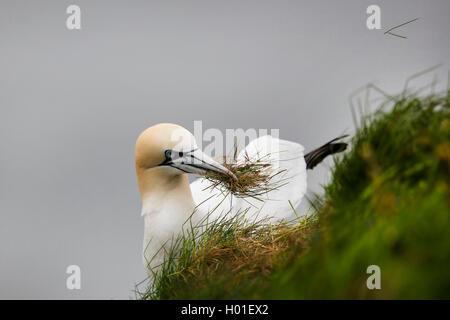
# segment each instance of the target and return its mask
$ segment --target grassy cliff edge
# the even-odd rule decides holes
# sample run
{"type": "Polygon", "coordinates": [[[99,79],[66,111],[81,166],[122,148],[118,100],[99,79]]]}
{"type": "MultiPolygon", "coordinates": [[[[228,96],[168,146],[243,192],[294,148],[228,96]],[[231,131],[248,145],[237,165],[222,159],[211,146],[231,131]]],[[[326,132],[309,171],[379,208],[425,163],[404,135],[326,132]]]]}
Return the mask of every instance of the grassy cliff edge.
{"type": "Polygon", "coordinates": [[[137,297],[143,299],[332,299],[346,298],[357,299],[450,298],[450,190],[450,140],[449,91],[444,94],[424,97],[402,96],[385,101],[378,111],[363,120],[352,140],[350,149],[341,159],[336,159],[331,182],[326,187],[318,212],[306,218],[299,218],[293,222],[272,226],[261,223],[244,225],[239,218],[219,223],[198,235],[186,237],[180,244],[180,255],[178,259],[169,259],[152,287],[137,290],[137,297]],[[378,265],[381,271],[381,290],[369,290],[366,285],[367,269],[371,265],[378,265]]]}

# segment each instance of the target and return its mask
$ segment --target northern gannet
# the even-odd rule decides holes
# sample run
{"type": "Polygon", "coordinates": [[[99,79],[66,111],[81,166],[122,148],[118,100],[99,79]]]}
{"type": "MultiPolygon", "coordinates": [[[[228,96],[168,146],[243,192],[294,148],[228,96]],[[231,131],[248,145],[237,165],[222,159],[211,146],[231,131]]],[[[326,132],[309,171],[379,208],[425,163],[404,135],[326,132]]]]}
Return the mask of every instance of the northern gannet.
{"type": "Polygon", "coordinates": [[[198,179],[190,184],[187,174],[191,173],[200,175],[212,171],[233,175],[229,170],[205,154],[198,148],[194,136],[186,129],[178,125],[167,123],[163,123],[152,126],[141,133],[137,140],[135,150],[135,162],[138,185],[142,202],[141,214],[144,218],[144,245],[143,256],[146,267],[156,271],[165,259],[165,251],[182,232],[185,226],[195,225],[207,217],[210,222],[226,214],[234,214],[246,210],[245,217],[267,219],[271,221],[278,221],[292,215],[291,203],[296,208],[306,192],[306,169],[311,169],[329,155],[341,151],[346,147],[346,143],[334,143],[338,138],[305,155],[303,153],[304,148],[300,144],[275,138],[268,135],[260,137],[250,142],[237,158],[268,156],[265,160],[278,170],[284,173],[277,179],[288,179],[288,183],[275,190],[268,192],[261,201],[249,198],[239,198],[228,194],[224,200],[224,190],[210,189],[211,182],[205,179],[198,179]]]}

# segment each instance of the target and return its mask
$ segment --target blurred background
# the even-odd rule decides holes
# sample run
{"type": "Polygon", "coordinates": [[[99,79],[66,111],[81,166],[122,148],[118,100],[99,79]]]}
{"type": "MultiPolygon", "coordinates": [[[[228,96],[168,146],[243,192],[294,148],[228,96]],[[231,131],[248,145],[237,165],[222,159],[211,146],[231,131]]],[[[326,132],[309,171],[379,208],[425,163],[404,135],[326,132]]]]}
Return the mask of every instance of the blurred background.
{"type": "MultiPolygon", "coordinates": [[[[391,94],[401,91],[406,77],[442,62],[442,67],[426,77],[412,82],[413,86],[429,83],[435,75],[440,89],[446,86],[450,60],[449,21],[450,2],[446,0],[354,1],[156,1],[9,1],[0,2],[0,299],[50,299],[133,298],[134,285],[146,277],[141,259],[143,224],[140,214],[140,201],[134,170],[134,143],[140,132],[149,126],[161,122],[173,122],[192,130],[195,120],[203,121],[203,129],[252,128],[280,129],[280,137],[301,143],[308,151],[343,133],[351,134],[354,128],[348,100],[351,93],[371,81],[391,94]],[[73,264],[80,265],[82,274],[82,290],[66,290],[66,267],[73,264]],[[381,7],[381,30],[368,30],[366,8],[373,3],[381,7]],[[68,30],[66,9],[71,3],[81,7],[81,30],[68,30]],[[397,30],[405,39],[383,34],[387,29],[417,17],[421,19],[397,30]]],[[[326,184],[332,160],[327,161],[308,175],[309,191],[320,193],[322,184],[326,184]]],[[[305,202],[298,211],[304,212],[309,205],[305,202]]]]}

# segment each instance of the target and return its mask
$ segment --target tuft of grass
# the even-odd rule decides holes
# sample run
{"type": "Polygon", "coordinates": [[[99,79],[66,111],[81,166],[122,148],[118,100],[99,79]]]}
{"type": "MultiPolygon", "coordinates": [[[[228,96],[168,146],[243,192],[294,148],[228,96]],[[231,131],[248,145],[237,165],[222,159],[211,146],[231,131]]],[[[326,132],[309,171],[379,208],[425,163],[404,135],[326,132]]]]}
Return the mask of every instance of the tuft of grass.
{"type": "Polygon", "coordinates": [[[183,235],[167,254],[168,258],[163,264],[160,271],[153,273],[153,278],[144,289],[139,288],[143,283],[136,285],[135,294],[138,299],[221,299],[222,290],[226,290],[232,296],[239,293],[240,284],[256,283],[269,276],[274,266],[294,255],[301,255],[307,248],[311,231],[316,228],[317,220],[312,216],[300,218],[294,221],[273,225],[264,220],[250,221],[245,219],[245,211],[241,211],[235,216],[210,223],[195,226],[183,235]]]}
{"type": "Polygon", "coordinates": [[[205,174],[205,178],[212,182],[211,188],[223,187],[237,197],[250,197],[258,199],[258,197],[271,191],[277,189],[287,182],[282,179],[274,179],[286,170],[275,170],[270,162],[270,154],[265,155],[253,160],[246,153],[242,159],[237,160],[237,146],[235,145],[233,157],[230,159],[224,156],[222,165],[230,171],[234,176],[212,171],[205,174]]]}
{"type": "Polygon", "coordinates": [[[179,256],[168,261],[152,286],[137,297],[145,299],[339,299],[415,299],[450,299],[450,187],[450,118],[449,114],[450,90],[442,94],[421,97],[407,94],[386,99],[374,113],[364,117],[352,140],[350,150],[342,157],[336,159],[331,182],[326,186],[316,214],[289,224],[272,225],[261,223],[242,223],[242,217],[221,221],[183,239],[179,256]],[[378,265],[381,271],[381,290],[368,290],[366,283],[368,277],[367,268],[371,265],[378,265]]]}

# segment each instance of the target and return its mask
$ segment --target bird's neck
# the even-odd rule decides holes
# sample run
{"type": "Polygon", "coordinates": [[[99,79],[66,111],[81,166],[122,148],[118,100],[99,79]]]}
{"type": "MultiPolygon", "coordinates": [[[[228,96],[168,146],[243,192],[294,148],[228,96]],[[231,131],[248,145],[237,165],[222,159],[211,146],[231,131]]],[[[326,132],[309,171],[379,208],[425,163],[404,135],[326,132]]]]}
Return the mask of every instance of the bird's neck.
{"type": "Polygon", "coordinates": [[[195,207],[190,187],[188,178],[186,174],[170,175],[165,172],[165,167],[148,170],[143,170],[137,169],[138,184],[139,186],[142,202],[142,215],[155,214],[170,208],[171,211],[180,209],[178,214],[183,215],[187,215],[191,214],[195,207]]]}

